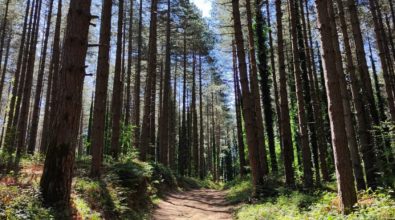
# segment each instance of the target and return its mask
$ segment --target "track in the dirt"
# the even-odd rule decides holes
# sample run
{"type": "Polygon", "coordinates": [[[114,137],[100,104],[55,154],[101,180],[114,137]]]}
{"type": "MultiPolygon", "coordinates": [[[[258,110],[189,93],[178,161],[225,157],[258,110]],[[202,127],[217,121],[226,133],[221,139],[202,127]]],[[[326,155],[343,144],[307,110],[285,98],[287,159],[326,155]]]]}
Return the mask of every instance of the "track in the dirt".
{"type": "Polygon", "coordinates": [[[154,212],[153,216],[153,220],[186,220],[184,219],[193,220],[232,220],[232,211],[234,207],[225,201],[225,192],[221,191],[206,189],[200,189],[198,190],[192,190],[190,191],[173,193],[168,195],[159,203],[157,208],[154,212]]]}

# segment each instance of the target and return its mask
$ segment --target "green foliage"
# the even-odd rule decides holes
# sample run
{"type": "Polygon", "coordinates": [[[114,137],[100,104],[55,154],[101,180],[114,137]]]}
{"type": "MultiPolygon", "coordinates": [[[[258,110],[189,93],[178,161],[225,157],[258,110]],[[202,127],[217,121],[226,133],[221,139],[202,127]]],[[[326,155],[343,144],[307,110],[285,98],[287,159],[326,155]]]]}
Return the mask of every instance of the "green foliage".
{"type": "Polygon", "coordinates": [[[39,220],[44,219],[54,219],[54,213],[51,209],[43,207],[41,203],[40,195],[38,189],[34,187],[26,189],[20,186],[10,186],[0,185],[0,219],[20,220],[27,219],[39,220]]]}
{"type": "MultiPolygon", "coordinates": [[[[340,213],[338,198],[336,193],[331,190],[333,184],[329,184],[327,188],[331,191],[323,190],[319,190],[311,192],[303,192],[295,190],[291,190],[286,188],[276,188],[279,193],[275,196],[267,197],[253,204],[247,204],[240,207],[236,212],[236,219],[313,219],[391,219],[395,218],[395,202],[391,195],[394,191],[381,189],[374,192],[369,191],[361,192],[358,196],[358,204],[355,205],[355,210],[350,215],[345,216],[340,213]]],[[[228,189],[227,199],[231,202],[248,201],[251,194],[251,181],[247,180],[237,180],[224,186],[228,189]]]]}
{"type": "Polygon", "coordinates": [[[176,188],[177,186],[177,180],[171,169],[161,164],[154,164],[152,165],[153,169],[152,175],[151,177],[151,181],[152,185],[153,185],[160,190],[162,189],[171,188],[176,188]]]}
{"type": "Polygon", "coordinates": [[[238,178],[234,180],[230,182],[229,182],[225,185],[225,189],[229,189],[227,194],[226,199],[232,203],[235,203],[247,201],[250,197],[252,193],[252,189],[253,189],[251,180],[249,178],[241,179],[238,178]]]}

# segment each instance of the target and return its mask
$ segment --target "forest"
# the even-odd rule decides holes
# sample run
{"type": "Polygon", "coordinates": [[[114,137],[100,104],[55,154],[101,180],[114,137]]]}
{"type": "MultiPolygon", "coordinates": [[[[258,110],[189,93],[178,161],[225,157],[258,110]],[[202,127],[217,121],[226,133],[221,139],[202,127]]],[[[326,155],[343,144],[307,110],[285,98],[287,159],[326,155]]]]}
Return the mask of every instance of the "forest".
{"type": "Polygon", "coordinates": [[[288,219],[395,219],[395,2],[390,0],[49,0],[0,0],[0,219],[61,219],[90,220],[103,219],[202,220],[237,219],[241,220],[288,219]]]}

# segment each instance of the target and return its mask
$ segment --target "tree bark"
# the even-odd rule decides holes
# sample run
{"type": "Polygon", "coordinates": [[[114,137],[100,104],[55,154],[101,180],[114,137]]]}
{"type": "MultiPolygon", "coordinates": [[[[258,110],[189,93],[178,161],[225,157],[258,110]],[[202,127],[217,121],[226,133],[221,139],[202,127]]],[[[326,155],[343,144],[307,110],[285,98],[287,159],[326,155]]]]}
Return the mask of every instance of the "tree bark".
{"type": "Polygon", "coordinates": [[[288,1],[290,5],[291,19],[292,47],[294,66],[294,71],[296,86],[296,91],[298,110],[298,116],[299,124],[298,126],[302,153],[303,163],[303,167],[304,175],[303,177],[305,186],[309,188],[313,186],[313,175],[311,157],[311,153],[308,141],[308,136],[307,123],[305,109],[305,102],[303,93],[302,76],[299,47],[297,28],[298,17],[297,6],[296,2],[293,0],[288,1]]]}
{"type": "Polygon", "coordinates": [[[255,54],[255,47],[254,34],[252,24],[252,14],[250,0],[246,0],[247,27],[248,31],[249,56],[250,60],[250,82],[249,80],[251,90],[251,94],[253,95],[255,103],[255,113],[256,121],[255,121],[258,130],[256,131],[258,135],[258,145],[261,169],[263,170],[264,175],[268,174],[269,170],[268,169],[267,157],[266,152],[264,131],[262,113],[259,90],[257,71],[257,64],[255,54]]]}
{"type": "Polygon", "coordinates": [[[52,12],[54,0],[51,0],[49,4],[46,27],[43,45],[42,51],[41,60],[38,76],[36,88],[33,111],[31,128],[30,131],[30,136],[28,148],[28,153],[33,154],[36,147],[36,142],[38,126],[39,121],[41,96],[42,92],[43,83],[44,75],[46,60],[47,52],[47,48],[50,30],[51,24],[52,12]]]}
{"type": "Polygon", "coordinates": [[[156,117],[155,116],[152,111],[152,101],[154,98],[152,92],[153,88],[155,88],[155,82],[157,58],[157,8],[158,0],[152,0],[151,5],[151,14],[150,27],[149,42],[148,61],[148,65],[146,85],[145,93],[144,98],[144,111],[142,127],[140,141],[141,141],[140,146],[140,159],[144,161],[147,160],[147,151],[150,145],[150,124],[152,117],[156,117]]]}
{"type": "Polygon", "coordinates": [[[254,194],[259,194],[263,183],[264,170],[261,169],[259,150],[259,139],[260,137],[256,121],[257,120],[256,111],[256,102],[255,104],[256,97],[252,95],[252,91],[250,91],[247,73],[246,61],[245,60],[244,43],[242,30],[241,26],[239,6],[239,0],[232,0],[232,9],[234,25],[235,37],[239,67],[240,79],[241,86],[242,90],[243,100],[243,116],[245,123],[246,132],[247,136],[247,141],[249,152],[249,160],[251,168],[252,176],[253,180],[254,194]]]}
{"type": "Polygon", "coordinates": [[[280,118],[281,122],[281,128],[280,133],[283,155],[284,166],[285,172],[285,178],[287,186],[293,186],[295,183],[294,173],[293,166],[293,146],[291,132],[289,110],[288,102],[287,81],[285,68],[284,53],[283,27],[282,22],[282,17],[281,0],[275,0],[276,10],[277,32],[277,50],[279,74],[280,89],[280,104],[281,114],[280,118]]]}
{"type": "Polygon", "coordinates": [[[315,0],[318,18],[318,24],[322,46],[322,55],[324,63],[324,71],[326,87],[328,98],[329,109],[328,109],[331,125],[332,140],[335,162],[338,193],[340,200],[340,207],[343,213],[348,213],[357,201],[354,182],[352,175],[352,169],[349,150],[347,144],[347,140],[344,121],[344,115],[339,81],[338,79],[341,75],[334,66],[336,66],[335,54],[334,53],[335,47],[333,39],[331,39],[331,34],[330,17],[328,14],[328,7],[333,7],[331,0],[315,0]]]}
{"type": "Polygon", "coordinates": [[[117,44],[116,51],[116,55],[114,77],[113,90],[111,107],[112,115],[112,124],[111,147],[111,155],[116,159],[118,159],[120,150],[120,141],[121,125],[122,105],[123,97],[122,99],[123,91],[123,87],[122,66],[122,53],[123,31],[124,4],[124,0],[119,0],[118,11],[117,44]]]}
{"type": "Polygon", "coordinates": [[[77,0],[71,0],[66,26],[62,60],[62,67],[59,79],[62,83],[59,89],[59,99],[53,110],[56,112],[52,128],[54,132],[50,139],[42,177],[40,183],[40,187],[45,205],[59,207],[61,211],[69,207],[75,151],[82,105],[82,92],[85,73],[84,67],[88,44],[88,33],[91,17],[90,8],[91,4],[90,0],[81,1],[77,0]]]}
{"type": "Polygon", "coordinates": [[[107,96],[109,72],[109,67],[110,55],[109,57],[111,33],[112,0],[105,0],[102,5],[100,33],[98,57],[96,81],[93,109],[91,137],[92,143],[91,141],[92,162],[90,174],[93,177],[100,177],[102,162],[104,145],[105,127],[105,117],[107,102],[107,96]]]}

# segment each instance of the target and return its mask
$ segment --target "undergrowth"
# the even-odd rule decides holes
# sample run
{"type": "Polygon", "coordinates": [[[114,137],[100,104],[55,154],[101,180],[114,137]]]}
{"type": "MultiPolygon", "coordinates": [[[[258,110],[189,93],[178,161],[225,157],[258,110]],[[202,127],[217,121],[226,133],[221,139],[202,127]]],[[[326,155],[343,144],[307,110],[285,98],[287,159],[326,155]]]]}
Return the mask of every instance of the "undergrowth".
{"type": "Polygon", "coordinates": [[[276,188],[277,195],[263,197],[257,201],[251,200],[252,187],[250,179],[239,179],[224,186],[228,189],[227,200],[231,202],[245,202],[236,211],[235,215],[236,219],[244,220],[277,219],[330,219],[383,219],[395,219],[395,200],[391,195],[395,193],[389,189],[379,189],[374,192],[370,190],[362,191],[358,193],[358,202],[354,207],[354,211],[348,215],[342,215],[339,210],[339,204],[334,182],[327,184],[320,189],[313,191],[292,190],[287,188],[280,187],[276,188]]]}
{"type": "MultiPolygon", "coordinates": [[[[72,209],[71,211],[73,219],[91,220],[102,219],[131,219],[135,220],[144,219],[148,219],[151,211],[155,204],[159,202],[161,197],[168,191],[195,188],[214,188],[218,189],[222,188],[222,184],[217,184],[209,180],[198,180],[193,178],[176,176],[170,169],[160,164],[148,163],[142,162],[136,159],[124,158],[116,162],[105,157],[102,178],[98,179],[93,179],[89,177],[90,164],[90,157],[79,157],[76,162],[72,187],[71,203],[72,209]]],[[[43,157],[38,156],[23,158],[21,162],[22,171],[17,174],[12,174],[0,178],[0,219],[35,219],[39,220],[44,219],[58,219],[63,218],[63,213],[51,209],[42,205],[42,199],[39,192],[39,183],[43,161],[43,157]]]]}

